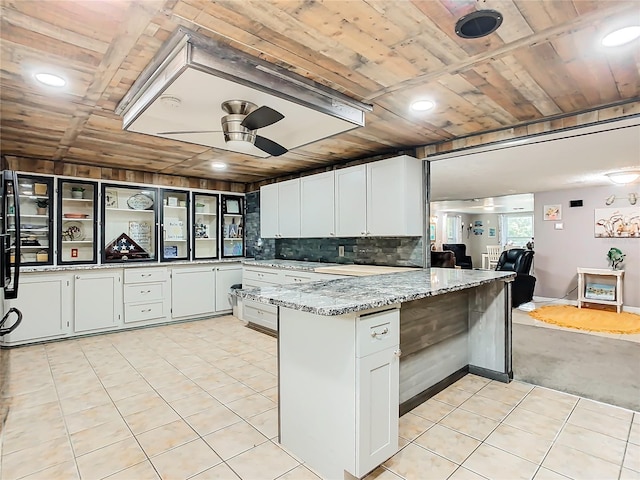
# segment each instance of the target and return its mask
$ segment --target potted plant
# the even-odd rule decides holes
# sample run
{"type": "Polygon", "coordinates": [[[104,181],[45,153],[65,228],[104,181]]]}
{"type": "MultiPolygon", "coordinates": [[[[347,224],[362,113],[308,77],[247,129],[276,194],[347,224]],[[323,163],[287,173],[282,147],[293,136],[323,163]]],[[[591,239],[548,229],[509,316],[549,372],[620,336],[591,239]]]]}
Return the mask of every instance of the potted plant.
{"type": "Polygon", "coordinates": [[[36,200],[37,208],[37,214],[40,215],[46,215],[49,200],[47,199],[38,199],[36,200]]]}
{"type": "Polygon", "coordinates": [[[84,194],[85,188],[77,186],[75,186],[71,188],[71,197],[75,199],[82,199],[84,194]]]}

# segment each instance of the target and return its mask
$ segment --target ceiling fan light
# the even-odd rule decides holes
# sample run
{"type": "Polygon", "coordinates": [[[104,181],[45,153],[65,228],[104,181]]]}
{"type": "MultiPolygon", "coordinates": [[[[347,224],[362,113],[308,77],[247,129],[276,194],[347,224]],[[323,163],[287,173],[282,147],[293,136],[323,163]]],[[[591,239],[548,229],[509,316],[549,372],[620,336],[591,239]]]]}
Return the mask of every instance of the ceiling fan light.
{"type": "Polygon", "coordinates": [[[55,87],[62,87],[66,85],[66,80],[59,76],[54,74],[48,73],[38,73],[34,75],[36,80],[45,85],[55,87]]]}
{"type": "Polygon", "coordinates": [[[628,184],[633,182],[640,177],[640,170],[633,170],[629,171],[623,171],[607,173],[608,179],[617,184],[628,184]]]}
{"type": "Polygon", "coordinates": [[[238,140],[230,139],[226,141],[226,146],[232,150],[245,153],[252,151],[254,147],[252,143],[248,141],[244,140],[238,140]]]}
{"type": "Polygon", "coordinates": [[[433,101],[427,100],[420,100],[413,102],[411,105],[411,109],[414,111],[422,112],[423,111],[427,111],[432,109],[435,107],[435,103],[433,101]]]}
{"type": "Polygon", "coordinates": [[[603,46],[607,47],[611,47],[620,46],[630,42],[640,37],[640,25],[635,25],[622,28],[614,31],[606,35],[601,41],[603,46]]]}

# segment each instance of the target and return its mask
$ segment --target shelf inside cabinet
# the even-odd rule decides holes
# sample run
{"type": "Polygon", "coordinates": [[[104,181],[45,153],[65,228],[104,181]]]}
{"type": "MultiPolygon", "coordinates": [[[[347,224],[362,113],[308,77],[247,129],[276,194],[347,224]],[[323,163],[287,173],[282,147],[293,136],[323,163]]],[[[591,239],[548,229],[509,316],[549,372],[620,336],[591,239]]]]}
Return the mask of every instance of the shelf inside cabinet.
{"type": "Polygon", "coordinates": [[[89,240],[62,240],[61,244],[93,244],[93,241],[89,240]]]}
{"type": "Polygon", "coordinates": [[[177,210],[185,210],[188,208],[185,206],[175,206],[165,205],[162,207],[166,209],[177,210]]]}
{"type": "Polygon", "coordinates": [[[201,212],[197,212],[197,211],[195,212],[196,216],[217,216],[217,214],[215,213],[201,212]]]}
{"type": "MultiPolygon", "coordinates": [[[[48,215],[30,214],[21,214],[21,217],[36,218],[49,218],[48,215]]],[[[11,215],[9,216],[13,216],[15,215],[11,215]]]]}
{"type": "Polygon", "coordinates": [[[107,212],[108,211],[117,212],[124,212],[133,213],[131,212],[142,213],[153,214],[156,212],[153,210],[141,210],[126,208],[120,208],[106,207],[107,212]]]}
{"type": "Polygon", "coordinates": [[[227,216],[230,217],[241,217],[244,215],[240,214],[235,214],[225,213],[224,216],[227,217],[227,216]]]}
{"type": "Polygon", "coordinates": [[[214,241],[217,239],[215,238],[197,238],[194,240],[199,241],[214,241]]]}
{"type": "Polygon", "coordinates": [[[78,202],[92,203],[93,201],[93,199],[88,199],[80,198],[82,199],[67,197],[63,197],[62,199],[63,201],[78,202]]]}
{"type": "Polygon", "coordinates": [[[18,196],[21,198],[26,198],[35,200],[40,199],[48,199],[50,198],[46,195],[42,195],[24,194],[19,194],[18,196]]]}

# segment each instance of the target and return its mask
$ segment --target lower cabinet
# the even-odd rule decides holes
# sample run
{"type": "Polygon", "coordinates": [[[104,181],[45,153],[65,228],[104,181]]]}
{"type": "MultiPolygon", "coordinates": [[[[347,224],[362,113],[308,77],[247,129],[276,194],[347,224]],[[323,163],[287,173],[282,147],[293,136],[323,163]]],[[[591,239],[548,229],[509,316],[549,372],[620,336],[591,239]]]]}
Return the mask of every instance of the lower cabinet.
{"type": "Polygon", "coordinates": [[[4,300],[4,312],[14,306],[23,313],[23,321],[17,329],[0,340],[0,344],[10,346],[98,332],[116,331],[120,329],[166,322],[176,319],[200,318],[232,310],[227,296],[231,286],[240,283],[242,278],[242,267],[239,262],[219,264],[213,263],[196,266],[140,266],[121,268],[71,269],[59,272],[26,272],[21,274],[18,300],[4,300]]]}
{"type": "Polygon", "coordinates": [[[4,344],[10,345],[62,337],[70,333],[70,324],[72,320],[72,289],[69,274],[52,274],[26,275],[22,274],[20,278],[19,297],[14,300],[5,300],[5,311],[12,307],[18,308],[23,314],[23,322],[15,331],[4,337],[4,344]]]}
{"type": "Polygon", "coordinates": [[[125,270],[124,279],[124,320],[126,324],[144,322],[145,324],[166,321],[170,310],[169,303],[169,296],[168,269],[163,267],[155,268],[141,268],[125,270]]]}
{"type": "Polygon", "coordinates": [[[345,471],[358,478],[362,478],[398,451],[400,337],[399,332],[400,316],[398,308],[332,316],[324,316],[280,307],[279,315],[279,403],[280,443],[325,478],[346,478],[345,471]],[[321,416],[317,415],[318,410],[326,413],[321,416]]]}
{"type": "Polygon", "coordinates": [[[274,305],[266,304],[249,300],[244,300],[242,310],[243,320],[269,329],[274,331],[278,331],[278,322],[277,318],[278,314],[278,307],[274,305]]]}
{"type": "Polygon", "coordinates": [[[122,271],[115,272],[106,270],[94,273],[79,273],[74,276],[74,332],[84,333],[90,331],[108,329],[112,329],[121,325],[123,304],[122,293],[122,271]]]}
{"type": "Polygon", "coordinates": [[[233,265],[221,265],[216,268],[216,286],[215,290],[216,294],[216,299],[215,306],[216,312],[228,311],[232,309],[232,305],[229,301],[229,294],[231,286],[242,283],[242,267],[237,264],[233,265]]]}

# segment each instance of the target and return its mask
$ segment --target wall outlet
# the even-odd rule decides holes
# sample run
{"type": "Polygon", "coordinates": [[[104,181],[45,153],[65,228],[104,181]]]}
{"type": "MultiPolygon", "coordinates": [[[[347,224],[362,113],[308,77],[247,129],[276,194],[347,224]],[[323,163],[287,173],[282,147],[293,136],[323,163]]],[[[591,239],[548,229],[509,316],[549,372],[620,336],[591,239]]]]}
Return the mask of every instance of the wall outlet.
{"type": "Polygon", "coordinates": [[[345,253],[345,249],[344,246],[339,246],[338,249],[338,255],[339,257],[343,257],[345,253]]]}

